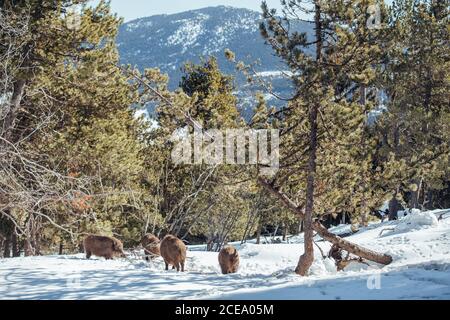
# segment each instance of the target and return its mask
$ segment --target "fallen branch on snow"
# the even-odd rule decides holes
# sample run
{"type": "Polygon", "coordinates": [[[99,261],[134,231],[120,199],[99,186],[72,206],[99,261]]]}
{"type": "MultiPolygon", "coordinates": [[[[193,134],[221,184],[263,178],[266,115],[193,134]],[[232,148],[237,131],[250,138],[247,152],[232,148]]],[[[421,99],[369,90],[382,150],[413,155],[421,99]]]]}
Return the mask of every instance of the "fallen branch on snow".
{"type": "MultiPolygon", "coordinates": [[[[350,242],[330,232],[319,222],[315,221],[313,224],[313,228],[322,238],[343,249],[348,252],[367,260],[386,265],[391,263],[393,259],[390,255],[378,253],[374,251],[350,242]]],[[[279,199],[283,204],[300,218],[304,218],[303,206],[299,206],[292,201],[288,196],[268,182],[261,177],[257,180],[263,187],[279,199]]]]}

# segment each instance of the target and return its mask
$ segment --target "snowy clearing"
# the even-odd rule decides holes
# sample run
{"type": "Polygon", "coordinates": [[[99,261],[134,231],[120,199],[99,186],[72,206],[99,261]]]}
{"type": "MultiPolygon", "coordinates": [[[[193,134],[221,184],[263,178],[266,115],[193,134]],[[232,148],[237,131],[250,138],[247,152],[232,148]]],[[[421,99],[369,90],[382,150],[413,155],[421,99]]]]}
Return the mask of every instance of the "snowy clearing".
{"type": "MultiPolygon", "coordinates": [[[[394,260],[392,264],[384,267],[370,263],[370,265],[355,263],[349,266],[345,271],[337,272],[331,259],[323,259],[315,246],[316,259],[309,277],[303,278],[292,273],[303,250],[302,237],[291,237],[287,243],[257,245],[250,242],[238,247],[241,258],[241,265],[238,274],[220,275],[217,259],[217,253],[205,252],[203,246],[190,246],[185,273],[178,273],[172,270],[165,272],[161,257],[152,263],[137,259],[107,261],[102,258],[85,259],[83,254],[64,256],[25,257],[9,259],[0,259],[0,299],[7,299],[450,299],[450,212],[441,220],[436,219],[446,210],[437,210],[426,212],[414,212],[398,221],[373,224],[346,239],[372,249],[392,255],[394,260]]],[[[347,224],[330,229],[336,234],[349,232],[347,224]]],[[[326,254],[331,246],[327,242],[317,241],[326,254]]]]}

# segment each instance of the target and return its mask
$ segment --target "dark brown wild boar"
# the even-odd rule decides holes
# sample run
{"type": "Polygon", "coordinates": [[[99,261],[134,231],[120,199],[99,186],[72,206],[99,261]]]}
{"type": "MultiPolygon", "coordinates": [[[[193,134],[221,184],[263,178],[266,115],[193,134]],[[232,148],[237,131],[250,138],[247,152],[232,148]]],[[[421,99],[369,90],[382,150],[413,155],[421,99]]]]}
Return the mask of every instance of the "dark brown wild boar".
{"type": "Polygon", "coordinates": [[[221,250],[218,257],[219,263],[223,274],[236,273],[238,269],[240,260],[239,257],[238,251],[232,246],[226,246],[221,249],[221,250]]]}
{"type": "Polygon", "coordinates": [[[123,245],[121,241],[113,237],[94,235],[88,235],[84,240],[84,249],[86,254],[86,258],[89,259],[93,255],[106,258],[104,259],[113,259],[113,257],[125,257],[123,250],[123,245]]]}
{"type": "Polygon", "coordinates": [[[151,234],[147,234],[142,238],[141,243],[144,248],[144,251],[146,256],[146,260],[152,259],[158,256],[160,256],[160,240],[155,235],[151,234]]]}
{"type": "Polygon", "coordinates": [[[184,271],[184,267],[186,256],[186,249],[187,251],[185,244],[181,240],[176,237],[172,235],[166,235],[163,239],[160,244],[160,253],[163,258],[165,262],[165,270],[168,270],[169,265],[171,265],[179,271],[184,271]]]}

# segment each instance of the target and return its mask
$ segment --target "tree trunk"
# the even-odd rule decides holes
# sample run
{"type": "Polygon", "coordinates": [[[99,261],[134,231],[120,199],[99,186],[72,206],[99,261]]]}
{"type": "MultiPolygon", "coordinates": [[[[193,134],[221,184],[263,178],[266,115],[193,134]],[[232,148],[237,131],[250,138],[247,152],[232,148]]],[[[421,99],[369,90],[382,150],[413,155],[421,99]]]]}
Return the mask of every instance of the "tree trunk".
{"type": "Polygon", "coordinates": [[[63,255],[64,244],[63,240],[61,240],[59,246],[59,250],[58,254],[61,255],[63,255]]]}
{"type": "Polygon", "coordinates": [[[397,199],[397,193],[395,193],[389,202],[388,206],[389,210],[389,221],[396,220],[397,220],[398,217],[399,203],[397,199]]]}
{"type": "Polygon", "coordinates": [[[276,225],[275,229],[272,235],[272,238],[275,238],[277,235],[279,227],[279,225],[276,225]]]}
{"type": "Polygon", "coordinates": [[[11,96],[10,108],[3,122],[3,128],[4,138],[11,143],[15,143],[16,142],[13,136],[14,136],[13,131],[18,114],[23,95],[25,90],[26,82],[24,79],[20,79],[14,83],[12,97],[11,96]]]}
{"type": "Polygon", "coordinates": [[[414,181],[415,185],[416,183],[417,188],[416,190],[411,192],[411,197],[409,207],[412,208],[419,208],[419,199],[422,187],[422,185],[423,179],[421,178],[414,181]]]}
{"type": "Polygon", "coordinates": [[[361,224],[363,227],[367,227],[368,225],[368,218],[369,214],[367,206],[367,201],[366,203],[365,197],[362,202],[361,209],[362,209],[361,216],[361,224]]]}
{"type": "Polygon", "coordinates": [[[362,258],[382,264],[386,265],[392,263],[392,257],[386,254],[381,254],[371,250],[350,242],[330,232],[322,225],[318,222],[314,222],[313,226],[315,231],[324,239],[351,253],[352,253],[362,258]]]}
{"type": "Polygon", "coordinates": [[[11,237],[12,236],[8,235],[5,237],[4,244],[4,252],[3,254],[4,258],[10,258],[11,256],[11,237]]]}
{"type": "Polygon", "coordinates": [[[26,238],[25,240],[24,250],[25,256],[33,256],[33,250],[30,239],[27,236],[27,240],[26,238]]]}
{"type": "Polygon", "coordinates": [[[284,225],[283,223],[283,232],[282,241],[286,241],[287,237],[287,232],[288,230],[286,222],[284,225]]]}
{"type": "Polygon", "coordinates": [[[366,227],[368,226],[368,217],[369,213],[368,215],[367,211],[363,211],[361,219],[361,226],[366,227]]]}
{"type": "Polygon", "coordinates": [[[260,244],[261,236],[261,227],[258,227],[256,239],[256,244],[260,244]]]}
{"type": "Polygon", "coordinates": [[[304,231],[303,224],[303,219],[300,219],[298,227],[298,234],[302,233],[304,231]]]}
{"type": "MultiPolygon", "coordinates": [[[[314,222],[312,226],[313,228],[321,237],[330,242],[353,254],[357,255],[368,260],[383,264],[388,264],[392,262],[392,257],[388,255],[375,252],[369,249],[364,248],[358,245],[354,244],[331,233],[322,225],[318,222],[314,222]]],[[[283,204],[286,207],[301,218],[304,217],[303,207],[297,205],[285,194],[263,179],[259,178],[258,180],[261,185],[279,199],[283,204]]]]}
{"type": "Polygon", "coordinates": [[[307,186],[306,195],[305,216],[303,221],[304,223],[304,252],[299,261],[295,271],[298,275],[305,276],[307,273],[314,260],[313,231],[312,225],[314,208],[314,200],[316,164],[317,140],[317,127],[318,105],[316,105],[311,106],[309,113],[310,133],[310,148],[308,168],[307,186]]]}
{"type": "Polygon", "coordinates": [[[13,232],[11,241],[12,243],[12,256],[15,257],[19,257],[20,255],[20,250],[17,239],[17,235],[16,232],[13,232]]]}
{"type": "Polygon", "coordinates": [[[33,241],[34,255],[41,255],[41,249],[40,245],[41,243],[40,238],[40,234],[39,232],[35,232],[33,241]]]}
{"type": "MultiPolygon", "coordinates": [[[[308,170],[306,192],[306,199],[304,219],[304,252],[299,261],[295,271],[298,275],[305,276],[307,273],[314,260],[313,230],[312,226],[314,209],[314,199],[315,183],[316,167],[317,145],[317,134],[318,128],[317,119],[320,105],[318,103],[314,103],[309,106],[308,119],[310,128],[309,137],[309,151],[308,170]]],[[[315,31],[317,44],[316,45],[316,60],[320,66],[322,58],[322,33],[321,10],[321,5],[319,0],[314,1],[315,7],[315,31]]]]}
{"type": "Polygon", "coordinates": [[[258,223],[257,230],[256,240],[256,244],[260,244],[262,229],[263,226],[262,225],[261,218],[258,223]]]}

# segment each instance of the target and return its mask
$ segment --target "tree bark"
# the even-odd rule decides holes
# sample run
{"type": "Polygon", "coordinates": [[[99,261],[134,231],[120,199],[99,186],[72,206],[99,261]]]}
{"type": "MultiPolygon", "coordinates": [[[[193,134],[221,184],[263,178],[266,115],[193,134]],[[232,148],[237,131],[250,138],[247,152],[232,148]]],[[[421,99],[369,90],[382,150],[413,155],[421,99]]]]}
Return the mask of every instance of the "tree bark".
{"type": "Polygon", "coordinates": [[[25,256],[33,256],[34,254],[33,255],[33,250],[30,239],[28,237],[25,241],[24,250],[25,256]]]}
{"type": "Polygon", "coordinates": [[[64,244],[62,240],[61,239],[59,246],[59,250],[58,254],[60,255],[64,254],[63,253],[64,244]]]}
{"type": "Polygon", "coordinates": [[[364,198],[362,201],[361,210],[362,208],[361,217],[361,224],[363,227],[367,227],[368,225],[368,221],[369,213],[368,211],[366,199],[364,198]]]}
{"type": "Polygon", "coordinates": [[[12,256],[15,257],[19,257],[20,255],[20,250],[19,245],[17,240],[17,236],[16,232],[13,232],[11,237],[12,249],[12,256]]]}
{"type": "Polygon", "coordinates": [[[381,254],[371,250],[350,242],[330,232],[322,225],[316,221],[313,225],[314,230],[324,239],[351,253],[352,253],[362,258],[382,264],[386,265],[392,263],[392,257],[386,254],[381,254]]]}
{"type": "Polygon", "coordinates": [[[389,210],[389,221],[396,220],[397,220],[398,217],[399,203],[397,199],[397,191],[393,196],[389,202],[388,206],[389,210]]]}
{"type": "MultiPolygon", "coordinates": [[[[318,103],[314,102],[309,106],[308,115],[308,119],[310,128],[309,137],[309,151],[308,170],[306,192],[306,197],[305,212],[303,221],[304,231],[304,253],[300,258],[295,272],[302,276],[306,275],[314,260],[313,228],[314,200],[315,184],[317,148],[318,114],[320,106],[318,103]]],[[[318,0],[314,1],[315,9],[315,16],[314,20],[316,41],[316,60],[319,69],[322,59],[322,40],[321,1],[318,0]]]]}
{"type": "Polygon", "coordinates": [[[7,235],[4,241],[4,250],[3,254],[4,258],[10,258],[11,256],[11,239],[10,235],[7,235]]]}
{"type": "Polygon", "coordinates": [[[257,228],[256,243],[256,244],[260,244],[262,229],[262,224],[259,220],[257,228]]]}
{"type": "Polygon", "coordinates": [[[314,260],[313,228],[312,227],[314,208],[314,198],[315,184],[316,164],[317,142],[317,127],[318,105],[316,104],[311,107],[309,112],[310,134],[310,149],[308,167],[308,171],[306,195],[306,200],[304,222],[304,253],[300,258],[295,272],[302,276],[306,275],[314,260]]]}
{"type": "Polygon", "coordinates": [[[13,135],[15,123],[17,118],[20,106],[25,89],[26,81],[22,79],[20,79],[14,83],[12,96],[11,98],[10,107],[8,113],[7,113],[3,122],[3,126],[2,130],[4,138],[11,143],[15,143],[14,134],[13,135]]]}
{"type": "Polygon", "coordinates": [[[302,233],[304,229],[303,228],[303,219],[300,219],[298,227],[298,234],[302,233]]]}
{"type": "Polygon", "coordinates": [[[423,179],[421,178],[414,181],[417,187],[417,190],[411,192],[410,207],[411,208],[419,208],[419,199],[422,187],[422,183],[423,179]]]}

